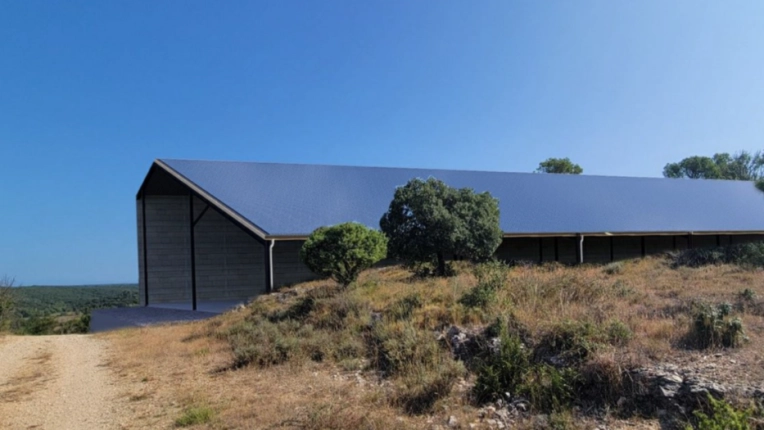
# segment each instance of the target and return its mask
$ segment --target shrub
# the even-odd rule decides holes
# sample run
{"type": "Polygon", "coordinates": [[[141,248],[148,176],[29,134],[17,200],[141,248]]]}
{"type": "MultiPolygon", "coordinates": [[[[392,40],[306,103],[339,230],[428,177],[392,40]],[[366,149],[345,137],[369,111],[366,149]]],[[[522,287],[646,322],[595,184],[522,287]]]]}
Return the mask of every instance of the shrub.
{"type": "Polygon", "coordinates": [[[739,297],[742,301],[751,302],[756,299],[756,295],[754,291],[750,288],[745,289],[739,293],[739,297]]]}
{"type": "Polygon", "coordinates": [[[431,412],[437,400],[449,395],[454,382],[465,373],[463,365],[459,362],[453,360],[445,359],[438,362],[436,366],[432,368],[420,369],[402,378],[391,403],[403,408],[408,414],[419,414],[431,412]]]}
{"type": "Polygon", "coordinates": [[[464,374],[465,370],[462,364],[451,357],[451,353],[440,344],[432,332],[418,329],[408,321],[395,321],[378,324],[371,329],[370,349],[372,364],[387,376],[397,378],[397,389],[390,400],[395,405],[400,406],[409,413],[416,414],[429,412],[437,400],[448,395],[455,380],[464,374]]]}
{"type": "Polygon", "coordinates": [[[692,344],[698,348],[703,349],[714,347],[737,347],[741,345],[745,338],[744,328],[742,322],[739,318],[730,318],[731,305],[724,303],[714,307],[707,304],[700,304],[694,312],[691,329],[689,335],[689,339],[692,344]]]}
{"type": "Polygon", "coordinates": [[[572,368],[556,368],[552,366],[544,364],[538,364],[530,368],[528,373],[525,377],[521,390],[529,400],[532,406],[538,410],[545,411],[560,411],[568,408],[574,399],[575,388],[580,378],[579,372],[572,368]]]}
{"type": "MultiPolygon", "coordinates": [[[[746,430],[751,429],[750,420],[752,414],[752,410],[738,410],[727,402],[722,399],[718,400],[715,399],[709,394],[708,399],[710,410],[708,415],[700,409],[693,412],[697,421],[695,428],[699,430],[746,430]]],[[[687,429],[693,429],[690,425],[687,429]]]]}
{"type": "Polygon", "coordinates": [[[274,323],[264,320],[254,322],[246,321],[230,328],[227,336],[234,358],[234,367],[241,367],[252,364],[262,367],[281,364],[295,357],[299,351],[299,340],[296,336],[297,327],[294,321],[286,321],[279,323],[274,323]]]}
{"type": "Polygon", "coordinates": [[[445,351],[437,341],[433,333],[428,331],[418,329],[408,321],[399,321],[374,325],[372,329],[372,359],[376,367],[390,375],[402,374],[418,367],[435,368],[443,360],[445,351]]]}
{"type": "Polygon", "coordinates": [[[550,365],[532,362],[532,354],[523,344],[518,336],[510,334],[508,329],[502,328],[500,333],[498,349],[494,351],[486,351],[482,363],[478,365],[476,370],[477,376],[473,392],[476,400],[480,403],[491,401],[507,396],[527,398],[535,410],[546,411],[554,411],[566,409],[571,404],[576,385],[581,378],[575,369],[569,368],[558,369],[550,365]]]}
{"type": "Polygon", "coordinates": [[[499,346],[498,351],[488,353],[483,362],[477,369],[477,378],[472,392],[479,403],[483,403],[503,398],[508,391],[512,396],[520,388],[531,365],[530,360],[530,354],[517,336],[510,335],[507,330],[502,329],[499,338],[499,346]]]}
{"type": "Polygon", "coordinates": [[[183,414],[174,422],[177,427],[186,427],[194,425],[209,423],[214,416],[214,412],[211,408],[204,406],[199,406],[195,407],[190,407],[184,410],[183,414]]]}
{"type": "Polygon", "coordinates": [[[315,230],[306,241],[300,251],[300,258],[313,272],[323,276],[330,277],[345,287],[355,281],[360,272],[386,257],[387,238],[381,233],[357,223],[345,223],[330,227],[321,227],[315,230]]]}
{"type": "Polygon", "coordinates": [[[501,242],[502,232],[499,223],[499,212],[498,201],[487,192],[478,194],[467,188],[455,189],[436,179],[430,178],[426,180],[413,179],[404,186],[397,188],[388,210],[380,219],[380,227],[389,239],[389,252],[391,257],[398,258],[411,265],[429,263],[435,266],[437,275],[444,277],[447,273],[446,255],[451,255],[475,261],[489,259],[501,242]]]}
{"type": "Polygon", "coordinates": [[[468,307],[485,308],[491,303],[495,302],[496,296],[496,292],[504,286],[508,269],[506,265],[502,262],[496,261],[489,262],[477,265],[474,270],[475,277],[477,278],[477,285],[461,297],[459,301],[463,305],[468,307]]]}
{"type": "Polygon", "coordinates": [[[606,274],[611,275],[619,274],[623,271],[624,265],[622,262],[613,262],[604,266],[603,270],[606,274]]]}
{"type": "Polygon", "coordinates": [[[535,352],[537,361],[552,358],[567,363],[574,363],[582,361],[589,357],[592,352],[594,352],[605,339],[599,327],[587,322],[566,321],[553,327],[546,333],[541,336],[535,352]]]}
{"type": "Polygon", "coordinates": [[[608,339],[608,343],[612,345],[616,345],[623,346],[629,343],[633,336],[633,333],[629,327],[629,326],[618,320],[614,320],[606,328],[606,334],[608,339]]]}
{"type": "Polygon", "coordinates": [[[421,308],[424,304],[422,299],[418,292],[404,297],[390,306],[387,312],[388,316],[393,320],[400,320],[409,319],[415,310],[421,308]]]}
{"type": "Polygon", "coordinates": [[[764,242],[753,242],[750,243],[731,245],[719,247],[689,249],[672,254],[673,266],[677,267],[681,266],[698,267],[706,265],[731,264],[735,264],[745,267],[764,267],[764,242]]]}

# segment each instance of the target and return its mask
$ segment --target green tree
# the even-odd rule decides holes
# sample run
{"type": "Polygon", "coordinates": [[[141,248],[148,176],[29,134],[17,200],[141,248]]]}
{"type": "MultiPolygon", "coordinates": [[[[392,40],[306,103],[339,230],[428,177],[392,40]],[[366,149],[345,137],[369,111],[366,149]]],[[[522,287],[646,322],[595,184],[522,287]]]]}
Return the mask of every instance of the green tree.
{"type": "Polygon", "coordinates": [[[388,210],[380,219],[380,227],[389,239],[388,250],[391,257],[398,258],[410,264],[432,263],[436,265],[436,273],[443,277],[446,273],[446,255],[453,255],[476,261],[489,259],[502,241],[502,233],[499,223],[499,212],[498,201],[487,192],[477,193],[467,188],[455,189],[436,179],[430,178],[426,180],[413,179],[404,186],[397,188],[388,210]]]}
{"type": "Polygon", "coordinates": [[[360,272],[386,257],[387,248],[387,238],[380,232],[369,228],[357,223],[350,222],[328,227],[320,227],[313,232],[303,245],[300,251],[300,257],[310,270],[322,276],[330,277],[345,287],[356,280],[360,272]]]}
{"type": "Polygon", "coordinates": [[[751,181],[764,178],[764,155],[761,151],[752,153],[742,151],[736,154],[722,153],[713,154],[713,157],[697,156],[688,157],[676,163],[668,163],[664,168],[663,173],[664,177],[673,178],[712,179],[747,180],[751,181]]]}
{"type": "Polygon", "coordinates": [[[539,166],[536,170],[537,173],[566,174],[579,174],[583,173],[583,168],[579,165],[574,163],[567,157],[565,158],[549,158],[546,160],[539,163],[539,166]]]}

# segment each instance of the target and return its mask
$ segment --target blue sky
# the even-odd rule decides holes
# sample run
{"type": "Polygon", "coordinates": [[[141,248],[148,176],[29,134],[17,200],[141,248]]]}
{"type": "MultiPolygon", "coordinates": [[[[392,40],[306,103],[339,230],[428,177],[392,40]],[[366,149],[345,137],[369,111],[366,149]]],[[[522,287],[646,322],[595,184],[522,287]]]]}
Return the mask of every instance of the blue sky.
{"type": "Polygon", "coordinates": [[[0,160],[3,166],[0,187],[0,274],[12,275],[23,285],[137,282],[135,214],[135,192],[155,157],[529,171],[547,157],[569,156],[584,167],[586,174],[660,176],[663,165],[690,155],[762,149],[764,132],[764,25],[764,2],[660,1],[338,1],[201,2],[197,1],[5,1],[0,16],[0,160]]]}

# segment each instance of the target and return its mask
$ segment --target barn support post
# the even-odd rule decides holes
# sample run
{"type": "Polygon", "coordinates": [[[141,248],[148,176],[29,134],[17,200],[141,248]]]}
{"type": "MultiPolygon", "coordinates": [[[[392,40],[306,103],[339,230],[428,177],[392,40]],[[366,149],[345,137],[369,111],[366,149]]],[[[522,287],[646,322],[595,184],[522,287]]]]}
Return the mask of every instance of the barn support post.
{"type": "Polygon", "coordinates": [[[579,240],[578,242],[578,246],[576,248],[577,260],[578,264],[583,264],[584,262],[584,235],[580,234],[577,236],[579,240]]]}
{"type": "Polygon", "coordinates": [[[192,192],[189,192],[188,196],[189,200],[189,227],[190,249],[190,270],[192,297],[192,310],[197,311],[197,292],[196,277],[195,254],[195,231],[194,208],[193,199],[194,201],[194,196],[192,192]]]}
{"type": "Polygon", "coordinates": [[[538,240],[539,250],[539,263],[543,263],[543,238],[541,237],[540,236],[538,240]]]}
{"type": "Polygon", "coordinates": [[[275,240],[271,239],[269,244],[266,240],[263,245],[264,249],[264,265],[265,281],[266,291],[270,294],[273,290],[273,248],[275,244],[275,240]]]}
{"type": "Polygon", "coordinates": [[[142,249],[143,271],[142,275],[144,282],[144,305],[149,306],[148,274],[148,269],[147,264],[148,260],[147,255],[147,243],[146,208],[146,198],[145,191],[141,189],[140,196],[141,194],[142,228],[142,249]]]}
{"type": "Polygon", "coordinates": [[[678,250],[677,249],[677,236],[673,235],[675,236],[672,236],[672,246],[674,251],[678,250]]]}
{"type": "Polygon", "coordinates": [[[641,256],[643,259],[646,255],[646,240],[645,236],[641,236],[641,256]]]}
{"type": "Polygon", "coordinates": [[[559,262],[559,244],[558,237],[554,237],[554,260],[555,262],[559,262]]]}
{"type": "Polygon", "coordinates": [[[610,261],[613,262],[614,260],[614,237],[610,235],[609,239],[610,257],[610,261]]]}
{"type": "Polygon", "coordinates": [[[687,237],[688,245],[688,249],[692,249],[693,247],[692,233],[688,233],[687,237]]]}

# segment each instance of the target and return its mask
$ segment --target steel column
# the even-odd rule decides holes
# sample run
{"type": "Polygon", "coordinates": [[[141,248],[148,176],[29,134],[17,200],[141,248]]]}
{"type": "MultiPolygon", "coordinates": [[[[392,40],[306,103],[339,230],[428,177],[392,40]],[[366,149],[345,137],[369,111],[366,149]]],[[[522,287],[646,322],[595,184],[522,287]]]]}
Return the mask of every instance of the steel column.
{"type": "Polygon", "coordinates": [[[189,192],[188,196],[189,200],[189,223],[190,245],[190,260],[191,276],[192,298],[192,310],[197,311],[197,290],[196,281],[195,258],[195,232],[194,207],[193,203],[194,197],[193,193],[189,192]]]}
{"type": "Polygon", "coordinates": [[[146,208],[146,198],[145,191],[141,190],[141,199],[142,221],[142,229],[143,271],[142,275],[144,280],[144,292],[145,306],[149,305],[148,279],[147,254],[147,243],[146,208]]]}

